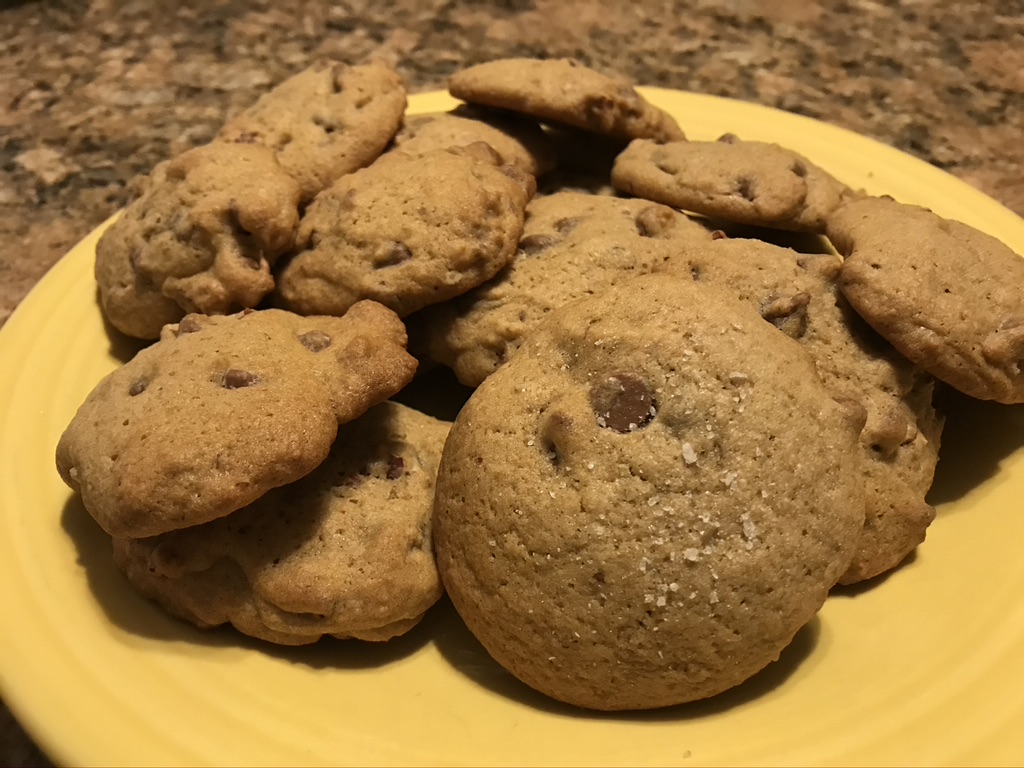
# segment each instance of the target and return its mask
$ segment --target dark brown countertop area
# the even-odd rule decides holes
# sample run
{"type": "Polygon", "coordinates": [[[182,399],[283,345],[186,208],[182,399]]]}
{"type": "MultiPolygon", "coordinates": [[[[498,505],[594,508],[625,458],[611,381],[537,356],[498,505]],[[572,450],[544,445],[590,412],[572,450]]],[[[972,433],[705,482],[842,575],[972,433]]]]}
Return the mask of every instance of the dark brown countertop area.
{"type": "MultiPolygon", "coordinates": [[[[443,88],[450,73],[466,65],[504,56],[572,56],[599,69],[624,73],[640,83],[727,96],[801,113],[862,133],[928,161],[975,186],[1021,215],[1024,207],[1024,0],[963,3],[955,0],[697,0],[693,2],[509,0],[470,3],[424,0],[271,3],[264,0],[174,4],[109,0],[59,2],[0,2],[0,307],[0,325],[44,273],[69,248],[125,202],[127,181],[170,155],[210,139],[228,114],[254,101],[260,93],[322,54],[357,63],[373,55],[393,62],[413,92],[443,88]]],[[[0,707],[0,766],[48,764],[6,711],[0,707]]]]}

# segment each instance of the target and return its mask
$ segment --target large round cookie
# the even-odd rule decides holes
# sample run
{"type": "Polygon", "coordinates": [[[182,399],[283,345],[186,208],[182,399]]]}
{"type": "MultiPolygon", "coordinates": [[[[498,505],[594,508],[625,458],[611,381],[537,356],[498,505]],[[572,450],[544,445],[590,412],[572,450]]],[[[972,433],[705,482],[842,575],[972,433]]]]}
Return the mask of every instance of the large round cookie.
{"type": "Polygon", "coordinates": [[[841,289],[858,312],[905,356],[940,379],[971,396],[1010,404],[1024,402],[1024,259],[996,239],[962,223],[943,218],[926,209],[883,198],[867,198],[845,205],[829,217],[827,235],[846,258],[840,280],[841,289]]]}
{"type": "Polygon", "coordinates": [[[401,125],[406,105],[406,92],[400,77],[386,64],[378,62],[349,66],[324,59],[281,83],[225,125],[217,137],[223,141],[260,144],[273,150],[282,166],[299,184],[303,202],[307,202],[337,178],[370,164],[382,153],[401,125]]]}
{"type": "Polygon", "coordinates": [[[293,179],[280,167],[272,152],[262,147],[216,143],[195,148],[158,165],[139,185],[140,193],[101,237],[97,245],[95,271],[103,313],[117,329],[133,337],[155,340],[164,324],[179,321],[187,312],[226,313],[257,305],[273,288],[271,266],[281,253],[292,246],[299,219],[299,190],[293,179]]]}
{"type": "Polygon", "coordinates": [[[273,490],[250,505],[215,521],[148,539],[114,539],[114,559],[133,584],[172,613],[205,628],[231,623],[244,634],[289,646],[314,642],[324,635],[383,641],[410,630],[442,594],[431,541],[434,482],[448,424],[389,401],[342,427],[327,459],[313,473],[290,485],[273,490]]]}
{"type": "Polygon", "coordinates": [[[347,422],[398,391],[413,377],[415,362],[405,350],[406,336],[403,324],[391,311],[370,301],[354,306],[345,317],[302,317],[279,310],[253,311],[232,316],[187,315],[177,326],[168,326],[162,339],[101,380],[87,398],[61,436],[56,451],[57,468],[67,484],[80,493],[86,509],[108,533],[117,537],[142,538],[222,517],[251,502],[270,489],[294,481],[313,470],[325,459],[341,422],[347,422]]]}
{"type": "Polygon", "coordinates": [[[482,63],[454,73],[449,82],[449,90],[453,96],[468,102],[520,112],[542,120],[568,125],[619,139],[650,138],[662,141],[681,140],[685,137],[674,118],[646,101],[627,80],[602,74],[571,59],[541,59],[509,58],[482,63]]]}
{"type": "Polygon", "coordinates": [[[515,352],[525,334],[543,320],[549,312],[573,300],[596,293],[626,279],[654,271],[686,244],[710,243],[711,235],[705,228],[673,209],[646,201],[568,192],[560,192],[534,199],[527,207],[524,229],[513,262],[492,280],[449,302],[430,308],[418,317],[413,332],[414,346],[426,348],[432,358],[452,367],[461,383],[475,387],[515,352]]]}
{"type": "Polygon", "coordinates": [[[392,151],[368,168],[342,177],[309,206],[300,225],[295,252],[280,269],[275,296],[279,305],[303,314],[342,314],[359,299],[374,299],[404,316],[423,307],[458,295],[494,276],[513,256],[522,227],[525,206],[534,191],[535,181],[515,166],[502,164],[499,156],[487,144],[477,143],[465,147],[437,150],[415,157],[392,151]]]}
{"type": "Polygon", "coordinates": [[[796,152],[774,144],[740,140],[729,133],[714,142],[681,142],[661,143],[645,140],[633,141],[616,159],[612,172],[612,181],[616,188],[625,192],[710,217],[746,224],[800,231],[824,232],[826,217],[852,194],[846,186],[796,152]]]}
{"type": "Polygon", "coordinates": [[[814,615],[849,562],[865,514],[851,414],[825,392],[806,353],[741,302],[690,280],[660,276],[642,277],[557,310],[531,334],[515,356],[477,389],[453,424],[442,458],[437,485],[435,542],[442,579],[459,614],[494,658],[527,684],[555,698],[584,707],[609,710],[652,708],[703,698],[736,685],[770,663],[814,615]]]}
{"type": "Polygon", "coordinates": [[[936,512],[925,500],[938,459],[942,420],[932,405],[932,380],[874,332],[849,306],[836,285],[842,262],[838,256],[803,254],[756,240],[722,238],[704,247],[687,249],[665,263],[664,270],[721,288],[758,309],[764,318],[802,344],[812,358],[824,385],[834,394],[864,410],[864,424],[859,433],[866,501],[865,521],[852,562],[839,583],[851,583],[874,577],[898,565],[922,542],[936,512]]]}

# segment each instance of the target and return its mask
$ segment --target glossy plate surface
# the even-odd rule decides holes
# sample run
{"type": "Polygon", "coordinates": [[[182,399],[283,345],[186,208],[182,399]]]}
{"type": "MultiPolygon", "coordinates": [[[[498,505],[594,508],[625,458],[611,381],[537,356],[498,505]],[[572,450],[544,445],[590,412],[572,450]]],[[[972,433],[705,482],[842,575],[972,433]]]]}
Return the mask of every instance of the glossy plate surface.
{"type": "MultiPolygon", "coordinates": [[[[95,382],[130,352],[106,333],[96,302],[91,272],[98,231],[84,240],[51,270],[0,331],[0,680],[4,699],[46,751],[60,763],[119,765],[366,764],[607,764],[1011,764],[1024,760],[1024,410],[952,397],[933,501],[939,515],[915,559],[877,584],[836,593],[778,662],[744,685],[713,700],[646,714],[596,715],[557,705],[521,686],[496,667],[444,602],[410,635],[382,646],[329,640],[303,649],[275,649],[224,630],[203,633],[171,618],[134,593],[110,562],[110,544],[56,475],[52,453],[59,435],[95,382]]],[[[692,139],[713,139],[727,131],[792,147],[854,187],[925,206],[989,232],[1024,254],[1024,221],[961,181],[892,149],[826,124],[748,104],[664,90],[645,89],[648,98],[674,114],[692,139]]],[[[454,104],[445,94],[413,96],[410,111],[435,111],[454,104]]]]}

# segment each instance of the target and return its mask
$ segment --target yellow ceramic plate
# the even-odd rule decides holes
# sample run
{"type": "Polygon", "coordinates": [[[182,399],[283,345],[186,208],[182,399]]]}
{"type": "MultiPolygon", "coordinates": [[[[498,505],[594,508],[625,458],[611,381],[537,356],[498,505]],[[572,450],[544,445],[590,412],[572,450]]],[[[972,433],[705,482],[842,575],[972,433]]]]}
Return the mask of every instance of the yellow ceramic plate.
{"type": "MultiPolygon", "coordinates": [[[[1024,760],[1024,410],[954,399],[934,498],[940,513],[916,559],[879,583],[834,595],[778,662],[743,686],[713,700],[648,714],[596,715],[557,705],[522,687],[496,667],[443,603],[410,635],[382,646],[330,640],[304,649],[278,649],[248,641],[228,630],[203,633],[166,616],[131,590],[110,563],[109,543],[60,481],[53,467],[54,443],[84,397],[126,350],[112,348],[95,301],[91,273],[96,232],[54,267],[0,331],[0,677],[4,698],[45,750],[61,763],[116,765],[369,764],[789,764],[997,764],[1024,760]]],[[[920,204],[989,232],[1024,254],[1024,221],[975,190],[916,159],[835,127],[744,103],[650,88],[645,94],[675,115],[692,138],[711,139],[726,131],[794,147],[851,185],[920,204]]],[[[412,98],[412,111],[445,109],[453,102],[438,93],[412,98]]]]}

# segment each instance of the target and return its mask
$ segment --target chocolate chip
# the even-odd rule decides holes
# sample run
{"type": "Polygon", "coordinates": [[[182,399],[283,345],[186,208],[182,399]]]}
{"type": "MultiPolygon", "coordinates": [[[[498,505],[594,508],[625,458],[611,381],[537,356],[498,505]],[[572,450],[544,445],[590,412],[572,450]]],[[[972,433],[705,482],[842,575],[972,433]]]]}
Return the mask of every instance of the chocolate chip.
{"type": "Polygon", "coordinates": [[[795,160],[792,164],[790,169],[793,173],[799,177],[803,178],[807,176],[807,168],[805,164],[799,160],[795,160]]]}
{"type": "Polygon", "coordinates": [[[771,296],[761,306],[761,316],[791,338],[798,339],[806,333],[807,325],[807,307],[810,301],[810,295],[804,291],[790,296],[771,296]]]}
{"type": "Polygon", "coordinates": [[[755,187],[755,183],[753,179],[749,177],[742,177],[737,181],[736,188],[736,194],[750,201],[754,201],[756,197],[755,187]]]}
{"type": "Polygon", "coordinates": [[[388,466],[386,474],[387,479],[392,480],[399,479],[404,473],[404,461],[402,457],[394,456],[389,456],[388,466]]]}
{"type": "Polygon", "coordinates": [[[566,234],[576,227],[579,222],[579,218],[567,218],[569,217],[560,219],[553,224],[554,229],[561,234],[566,234]]]}
{"type": "Polygon", "coordinates": [[[596,413],[599,426],[621,433],[627,433],[644,427],[654,418],[657,408],[652,391],[645,381],[635,374],[622,372],[611,375],[599,382],[590,390],[590,403],[596,413]]]}
{"type": "Polygon", "coordinates": [[[717,229],[711,232],[711,239],[714,240],[724,239],[728,239],[728,235],[722,229],[717,229]]]}
{"type": "Polygon", "coordinates": [[[740,142],[739,137],[732,133],[725,133],[718,138],[717,141],[722,143],[733,144],[740,142]]]}
{"type": "Polygon", "coordinates": [[[404,262],[412,258],[412,254],[409,248],[403,243],[397,241],[393,241],[381,245],[378,249],[373,259],[373,267],[380,268],[395,266],[404,262]]]}
{"type": "Polygon", "coordinates": [[[223,388],[230,389],[236,389],[248,387],[257,383],[258,377],[254,374],[250,372],[238,369],[229,369],[222,375],[220,383],[223,388]]]}
{"type": "Polygon", "coordinates": [[[302,334],[297,337],[300,343],[310,351],[315,353],[323,350],[330,346],[331,342],[331,337],[323,331],[317,330],[313,330],[302,334]]]}
{"type": "Polygon", "coordinates": [[[639,234],[644,237],[657,237],[669,230],[675,225],[676,221],[674,212],[665,206],[653,205],[645,208],[636,215],[636,227],[639,234]]]}
{"type": "Polygon", "coordinates": [[[128,394],[133,397],[138,395],[145,391],[148,386],[149,381],[143,378],[138,378],[132,382],[128,390],[128,394]]]}
{"type": "Polygon", "coordinates": [[[535,234],[526,236],[519,241],[518,248],[519,252],[526,255],[534,255],[545,249],[550,247],[556,243],[556,239],[549,235],[539,234],[535,234]]]}
{"type": "Polygon", "coordinates": [[[199,331],[202,327],[196,315],[194,314],[188,314],[178,324],[176,336],[178,336],[199,331]]]}

